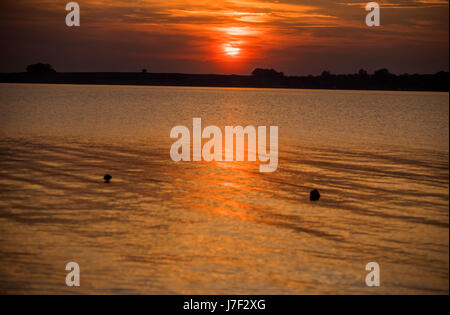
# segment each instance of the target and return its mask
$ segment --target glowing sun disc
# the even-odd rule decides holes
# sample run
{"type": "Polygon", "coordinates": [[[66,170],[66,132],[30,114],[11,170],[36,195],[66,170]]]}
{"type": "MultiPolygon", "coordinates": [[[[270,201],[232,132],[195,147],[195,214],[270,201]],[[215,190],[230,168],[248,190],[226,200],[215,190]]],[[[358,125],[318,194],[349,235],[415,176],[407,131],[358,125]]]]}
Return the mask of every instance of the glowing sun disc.
{"type": "Polygon", "coordinates": [[[230,44],[226,44],[225,43],[224,50],[227,55],[234,56],[238,55],[241,49],[237,47],[234,47],[230,44]]]}

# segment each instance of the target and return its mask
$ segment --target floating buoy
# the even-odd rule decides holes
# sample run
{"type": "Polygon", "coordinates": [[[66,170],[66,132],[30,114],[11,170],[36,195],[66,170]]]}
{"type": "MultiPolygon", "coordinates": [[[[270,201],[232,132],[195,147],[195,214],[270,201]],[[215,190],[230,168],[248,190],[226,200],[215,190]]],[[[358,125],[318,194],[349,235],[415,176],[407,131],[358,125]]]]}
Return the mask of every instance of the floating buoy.
{"type": "Polygon", "coordinates": [[[104,177],[105,183],[109,183],[112,178],[112,176],[108,174],[104,175],[104,177]]]}
{"type": "Polygon", "coordinates": [[[320,194],[318,190],[316,189],[315,189],[310,192],[310,201],[318,201],[320,198],[320,194]]]}

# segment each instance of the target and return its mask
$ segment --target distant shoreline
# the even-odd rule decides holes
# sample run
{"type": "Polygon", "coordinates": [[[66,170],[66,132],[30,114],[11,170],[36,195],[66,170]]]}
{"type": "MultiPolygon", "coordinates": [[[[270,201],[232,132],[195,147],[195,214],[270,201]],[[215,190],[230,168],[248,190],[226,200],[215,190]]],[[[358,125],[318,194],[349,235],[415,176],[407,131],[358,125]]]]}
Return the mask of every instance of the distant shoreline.
{"type": "Polygon", "coordinates": [[[342,75],[324,74],[317,76],[275,76],[200,74],[130,72],[68,72],[46,73],[34,73],[23,72],[19,73],[0,73],[0,83],[33,83],[56,84],[120,85],[155,86],[216,87],[268,88],[307,89],[367,90],[412,91],[432,91],[449,92],[449,72],[441,72],[433,74],[396,75],[388,73],[384,74],[362,75],[356,74],[342,75]]]}

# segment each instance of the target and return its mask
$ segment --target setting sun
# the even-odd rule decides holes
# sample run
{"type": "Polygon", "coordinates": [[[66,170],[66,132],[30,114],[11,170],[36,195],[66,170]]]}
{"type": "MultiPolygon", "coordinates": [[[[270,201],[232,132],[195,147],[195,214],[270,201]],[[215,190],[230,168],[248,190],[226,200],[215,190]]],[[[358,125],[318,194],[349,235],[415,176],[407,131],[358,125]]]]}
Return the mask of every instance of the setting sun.
{"type": "Polygon", "coordinates": [[[235,56],[239,54],[241,49],[237,47],[233,47],[232,44],[225,44],[224,46],[224,50],[227,55],[231,56],[235,56]]]}

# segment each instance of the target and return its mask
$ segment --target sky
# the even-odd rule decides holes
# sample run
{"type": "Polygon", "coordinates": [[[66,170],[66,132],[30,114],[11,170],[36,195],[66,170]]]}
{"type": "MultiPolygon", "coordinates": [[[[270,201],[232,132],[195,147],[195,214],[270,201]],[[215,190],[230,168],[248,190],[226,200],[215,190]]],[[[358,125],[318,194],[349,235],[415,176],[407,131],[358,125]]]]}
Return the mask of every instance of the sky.
{"type": "Polygon", "coordinates": [[[67,1],[49,0],[0,0],[0,72],[23,72],[28,64],[39,62],[50,63],[59,72],[108,71],[136,72],[144,68],[151,72],[250,74],[254,68],[273,68],[288,75],[299,75],[318,74],[325,70],[335,73],[356,73],[360,68],[372,72],[381,68],[387,68],[394,73],[433,73],[449,69],[449,15],[448,0],[389,0],[378,1],[380,6],[381,27],[368,27],[365,23],[367,2],[342,0],[281,0],[277,1],[261,0],[144,0],[140,1],[110,0],[79,0],[81,26],[68,28],[65,23],[67,1]]]}

